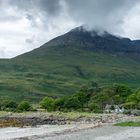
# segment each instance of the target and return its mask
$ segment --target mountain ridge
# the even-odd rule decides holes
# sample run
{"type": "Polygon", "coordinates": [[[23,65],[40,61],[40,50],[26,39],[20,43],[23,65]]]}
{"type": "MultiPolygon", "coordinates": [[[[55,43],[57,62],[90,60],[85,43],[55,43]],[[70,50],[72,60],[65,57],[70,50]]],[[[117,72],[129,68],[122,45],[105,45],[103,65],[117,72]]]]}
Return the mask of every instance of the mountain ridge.
{"type": "MultiPolygon", "coordinates": [[[[38,50],[41,48],[53,46],[62,47],[71,46],[77,44],[77,45],[86,46],[86,48],[84,46],[84,49],[88,49],[91,51],[92,50],[98,49],[98,50],[110,52],[114,53],[118,52],[127,52],[127,53],[131,52],[136,53],[140,53],[140,40],[132,40],[128,38],[120,37],[113,35],[105,31],[101,33],[97,33],[99,32],[93,30],[91,31],[86,30],[83,26],[82,26],[75,28],[70,31],[67,33],[63,35],[57,37],[44,44],[40,47],[34,50],[38,50]]],[[[23,54],[19,56],[23,56],[25,54],[23,54]]],[[[30,53],[29,51],[28,54],[30,53]]]]}
{"type": "Polygon", "coordinates": [[[77,28],[61,36],[57,37],[46,43],[40,47],[34,50],[16,57],[12,59],[6,60],[0,60],[0,99],[7,99],[7,98],[19,100],[23,99],[31,101],[36,101],[40,100],[43,96],[50,96],[55,97],[66,96],[75,93],[82,86],[94,81],[103,86],[117,83],[120,84],[126,84],[132,87],[140,87],[140,53],[139,40],[133,41],[129,39],[125,38],[117,37],[106,32],[105,35],[100,36],[95,33],[87,31],[82,31],[77,28]]]}

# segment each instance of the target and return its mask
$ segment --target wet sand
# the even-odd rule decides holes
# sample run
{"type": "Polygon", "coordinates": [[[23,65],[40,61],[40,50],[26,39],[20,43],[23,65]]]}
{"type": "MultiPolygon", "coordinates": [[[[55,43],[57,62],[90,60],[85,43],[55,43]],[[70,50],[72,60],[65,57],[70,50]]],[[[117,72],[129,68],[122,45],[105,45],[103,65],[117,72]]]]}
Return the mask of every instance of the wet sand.
{"type": "Polygon", "coordinates": [[[0,129],[0,140],[13,140],[17,139],[36,140],[79,140],[122,140],[140,140],[140,127],[120,127],[108,125],[106,126],[97,127],[93,128],[91,125],[85,126],[84,125],[80,126],[71,125],[63,126],[54,126],[44,125],[46,126],[42,126],[35,128],[4,128],[0,129]]]}
{"type": "Polygon", "coordinates": [[[70,134],[61,135],[52,137],[44,137],[37,139],[40,140],[57,140],[55,139],[60,140],[140,140],[140,128],[132,127],[123,128],[125,127],[106,126],[102,126],[104,127],[100,127],[93,129],[86,130],[77,132],[70,134]]]}

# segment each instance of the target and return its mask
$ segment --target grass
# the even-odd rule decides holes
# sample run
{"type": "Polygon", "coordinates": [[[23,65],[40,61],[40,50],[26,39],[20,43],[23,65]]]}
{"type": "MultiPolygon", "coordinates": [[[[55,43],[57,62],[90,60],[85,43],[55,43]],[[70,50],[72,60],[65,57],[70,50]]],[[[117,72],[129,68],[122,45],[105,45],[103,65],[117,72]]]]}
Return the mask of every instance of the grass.
{"type": "Polygon", "coordinates": [[[115,126],[120,126],[125,127],[129,126],[127,127],[140,127],[140,121],[136,122],[130,121],[128,122],[123,122],[115,124],[115,126]]]}
{"type": "Polygon", "coordinates": [[[76,119],[84,117],[86,118],[90,118],[97,115],[97,114],[90,113],[86,112],[76,112],[72,111],[74,112],[66,112],[68,113],[60,112],[49,112],[48,115],[51,116],[51,115],[64,118],[71,119],[76,119]]]}
{"type": "Polygon", "coordinates": [[[72,94],[78,91],[82,85],[88,84],[90,80],[91,81],[95,81],[102,85],[109,85],[115,83],[120,83],[127,84],[133,87],[139,87],[140,79],[140,62],[130,58],[124,55],[119,55],[116,57],[111,54],[105,53],[101,53],[90,51],[77,49],[73,46],[68,48],[62,48],[58,50],[45,47],[39,50],[34,51],[30,53],[30,57],[26,55],[9,60],[0,60],[0,99],[7,99],[11,98],[13,100],[20,101],[24,99],[33,102],[37,102],[45,96],[60,97],[66,95],[72,94]],[[45,53],[45,56],[41,56],[45,53]]]}
{"type": "MultiPolygon", "coordinates": [[[[65,118],[71,120],[81,118],[87,118],[98,117],[103,114],[98,114],[87,112],[78,112],[74,111],[70,112],[61,112],[57,111],[51,112],[44,111],[39,113],[28,111],[29,112],[14,113],[12,113],[12,115],[17,116],[31,116],[35,114],[37,115],[41,114],[41,116],[52,116],[61,118],[65,118]]],[[[4,116],[5,115],[9,113],[5,111],[4,111],[0,111],[0,116],[4,116]]]]}
{"type": "Polygon", "coordinates": [[[0,111],[0,116],[3,116],[7,114],[7,112],[5,111],[0,111]]]}

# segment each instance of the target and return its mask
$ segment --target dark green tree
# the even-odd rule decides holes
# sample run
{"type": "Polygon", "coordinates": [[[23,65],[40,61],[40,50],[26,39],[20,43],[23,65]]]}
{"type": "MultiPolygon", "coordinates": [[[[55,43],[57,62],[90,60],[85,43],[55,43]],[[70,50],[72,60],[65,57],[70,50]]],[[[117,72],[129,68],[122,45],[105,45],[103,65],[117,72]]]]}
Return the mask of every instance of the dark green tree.
{"type": "Polygon", "coordinates": [[[6,105],[6,108],[17,108],[18,104],[14,101],[8,101],[6,105]]]}
{"type": "Polygon", "coordinates": [[[140,89],[138,89],[138,90],[129,96],[128,95],[127,102],[129,103],[133,103],[133,106],[130,107],[135,108],[136,108],[140,109],[140,89]]]}
{"type": "Polygon", "coordinates": [[[51,111],[55,108],[53,107],[54,103],[54,99],[49,97],[46,97],[42,99],[39,104],[40,104],[41,108],[46,109],[48,110],[46,111],[51,111]]]}
{"type": "Polygon", "coordinates": [[[71,97],[69,97],[65,102],[64,107],[68,109],[69,110],[76,110],[82,107],[81,103],[78,99],[77,97],[73,96],[71,97]]]}
{"type": "Polygon", "coordinates": [[[116,85],[114,86],[115,90],[115,93],[119,95],[120,95],[121,99],[122,97],[122,102],[124,102],[129,95],[132,94],[132,89],[129,87],[125,85],[116,85]]]}
{"type": "Polygon", "coordinates": [[[80,104],[82,109],[84,108],[84,104],[86,104],[87,103],[89,99],[87,97],[86,93],[80,92],[76,94],[75,97],[76,98],[77,98],[80,104]]]}
{"type": "Polygon", "coordinates": [[[15,101],[5,100],[7,101],[1,101],[0,104],[0,109],[3,110],[7,110],[11,111],[16,109],[18,105],[15,101]]]}
{"type": "Polygon", "coordinates": [[[66,100],[66,97],[62,97],[62,98],[55,99],[53,105],[54,110],[56,110],[60,111],[64,109],[64,104],[66,100]]]}
{"type": "Polygon", "coordinates": [[[97,103],[92,102],[89,106],[90,111],[93,111],[95,113],[101,113],[102,111],[100,107],[97,103]]]}
{"type": "Polygon", "coordinates": [[[27,101],[21,101],[23,102],[19,103],[18,108],[18,110],[23,111],[29,111],[31,108],[31,106],[29,102],[27,101]]]}

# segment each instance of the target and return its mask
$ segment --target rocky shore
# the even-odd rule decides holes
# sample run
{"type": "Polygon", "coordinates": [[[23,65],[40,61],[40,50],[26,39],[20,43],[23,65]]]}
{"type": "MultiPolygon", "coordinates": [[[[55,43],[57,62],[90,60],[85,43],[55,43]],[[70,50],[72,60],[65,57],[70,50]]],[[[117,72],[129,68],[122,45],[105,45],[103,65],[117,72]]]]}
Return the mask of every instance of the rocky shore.
{"type": "MultiPolygon", "coordinates": [[[[98,137],[103,136],[102,140],[111,140],[115,138],[119,135],[119,140],[125,140],[120,138],[123,138],[127,136],[128,136],[126,131],[124,131],[126,129],[117,126],[117,127],[112,125],[113,123],[129,121],[137,121],[137,119],[140,119],[133,116],[129,116],[120,114],[99,114],[71,112],[71,113],[54,112],[50,113],[46,112],[27,112],[25,113],[19,113],[7,114],[0,116],[0,140],[5,140],[3,139],[10,140],[43,140],[54,140],[56,139],[60,140],[64,139],[67,140],[84,140],[86,139],[93,140],[93,138],[98,140],[98,137]],[[124,133],[122,133],[123,130],[124,133]],[[110,137],[107,136],[110,135],[110,137]],[[123,134],[126,133],[125,135],[123,134]]],[[[129,137],[135,137],[138,138],[134,140],[139,140],[140,137],[139,132],[139,128],[135,129],[137,130],[132,129],[127,131],[133,131],[132,135],[129,135],[129,137]]]]}
{"type": "Polygon", "coordinates": [[[71,118],[63,115],[49,115],[46,113],[33,113],[29,114],[14,114],[7,116],[1,116],[0,119],[0,127],[20,127],[29,126],[46,125],[57,125],[74,124],[94,124],[99,125],[107,123],[113,123],[126,121],[134,119],[132,116],[121,115],[113,114],[105,114],[95,115],[94,113],[92,117],[92,115],[87,117],[88,116],[80,116],[71,118]]]}

